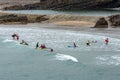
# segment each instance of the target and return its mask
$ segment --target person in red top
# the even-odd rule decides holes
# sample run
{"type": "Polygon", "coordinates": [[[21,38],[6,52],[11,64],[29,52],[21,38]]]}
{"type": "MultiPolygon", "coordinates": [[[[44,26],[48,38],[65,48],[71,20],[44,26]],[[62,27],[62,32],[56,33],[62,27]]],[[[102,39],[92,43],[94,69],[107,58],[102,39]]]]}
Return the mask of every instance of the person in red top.
{"type": "Polygon", "coordinates": [[[19,40],[19,35],[14,33],[12,36],[14,41],[15,39],[18,40],[19,40]]]}
{"type": "Polygon", "coordinates": [[[105,44],[108,45],[109,39],[107,37],[105,40],[105,44]]]}
{"type": "Polygon", "coordinates": [[[43,49],[47,48],[46,47],[45,44],[41,44],[40,48],[43,49]]]}
{"type": "Polygon", "coordinates": [[[19,40],[19,36],[20,35],[16,34],[16,39],[19,40]]]}

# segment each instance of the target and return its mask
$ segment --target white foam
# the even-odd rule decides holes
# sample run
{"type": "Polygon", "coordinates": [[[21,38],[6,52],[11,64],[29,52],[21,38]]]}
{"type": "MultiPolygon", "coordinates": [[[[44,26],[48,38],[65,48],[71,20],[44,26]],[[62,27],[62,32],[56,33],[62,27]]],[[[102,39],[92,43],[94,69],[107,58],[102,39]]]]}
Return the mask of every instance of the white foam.
{"type": "Polygon", "coordinates": [[[57,60],[65,61],[70,60],[74,62],[78,62],[78,60],[74,57],[69,55],[61,54],[57,53],[59,54],[55,54],[57,55],[55,56],[57,60]]]}
{"type": "Polygon", "coordinates": [[[100,56],[95,58],[101,61],[98,62],[101,64],[112,65],[116,65],[116,66],[120,65],[120,55],[115,55],[111,56],[100,56]]]}
{"type": "Polygon", "coordinates": [[[10,42],[14,42],[14,40],[7,39],[2,41],[4,42],[2,43],[10,42]]]}

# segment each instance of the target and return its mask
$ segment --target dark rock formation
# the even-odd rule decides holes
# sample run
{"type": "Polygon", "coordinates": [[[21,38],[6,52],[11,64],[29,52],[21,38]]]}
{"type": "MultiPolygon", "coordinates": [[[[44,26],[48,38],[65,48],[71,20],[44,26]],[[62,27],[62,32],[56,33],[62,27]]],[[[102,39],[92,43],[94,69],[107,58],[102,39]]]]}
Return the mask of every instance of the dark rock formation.
{"type": "Polygon", "coordinates": [[[18,16],[14,14],[10,14],[8,15],[0,16],[0,23],[5,23],[12,22],[16,22],[27,23],[28,21],[27,17],[25,16],[18,16]]]}
{"type": "Polygon", "coordinates": [[[67,10],[80,9],[84,9],[99,8],[108,8],[119,7],[120,5],[120,0],[46,0],[47,5],[46,3],[47,7],[47,8],[54,9],[67,10]]]}
{"type": "Polygon", "coordinates": [[[24,14],[6,14],[2,15],[1,13],[0,18],[0,24],[8,24],[6,23],[14,24],[18,24],[16,23],[21,24],[19,23],[23,24],[32,23],[37,23],[35,22],[39,23],[50,19],[50,16],[44,15],[38,15],[24,14]]]}
{"type": "Polygon", "coordinates": [[[50,19],[45,16],[47,15],[42,15],[44,16],[39,16],[36,18],[36,22],[40,22],[45,21],[50,19]]]}
{"type": "Polygon", "coordinates": [[[3,10],[26,10],[39,9],[44,9],[45,5],[42,3],[35,3],[33,4],[20,5],[16,5],[8,7],[3,8],[3,10]],[[44,6],[41,6],[42,5],[44,6]]]}
{"type": "Polygon", "coordinates": [[[117,15],[109,16],[109,21],[111,22],[111,26],[116,27],[118,27],[119,26],[120,28],[120,14],[117,15]]]}
{"type": "MultiPolygon", "coordinates": [[[[17,8],[17,9],[49,9],[62,10],[72,10],[85,9],[89,9],[93,8],[91,9],[102,8],[111,8],[120,7],[120,0],[41,0],[41,2],[39,3],[29,4],[17,7],[16,5],[17,8]]],[[[6,7],[8,8],[3,8],[6,9],[16,9],[16,8],[12,7],[13,8],[6,7]]]]}
{"type": "Polygon", "coordinates": [[[94,27],[95,28],[108,28],[108,22],[104,19],[106,18],[100,18],[96,23],[94,27]]]}
{"type": "Polygon", "coordinates": [[[21,5],[16,5],[12,6],[3,8],[5,10],[16,10],[23,9],[23,6],[21,5]]]}

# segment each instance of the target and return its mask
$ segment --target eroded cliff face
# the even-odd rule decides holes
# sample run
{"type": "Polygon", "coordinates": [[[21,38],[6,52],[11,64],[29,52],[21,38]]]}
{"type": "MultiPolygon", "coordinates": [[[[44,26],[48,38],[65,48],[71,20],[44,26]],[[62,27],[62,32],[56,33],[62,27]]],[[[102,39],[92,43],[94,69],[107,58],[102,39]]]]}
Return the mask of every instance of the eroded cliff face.
{"type": "MultiPolygon", "coordinates": [[[[21,7],[21,5],[19,8],[19,5],[17,9],[50,9],[61,10],[72,10],[87,9],[94,9],[98,8],[96,9],[103,8],[111,8],[120,7],[120,0],[43,0],[39,3],[36,3],[28,5],[25,5],[21,7]]],[[[8,7],[3,9],[16,9],[15,7],[10,8],[8,7]]]]}
{"type": "Polygon", "coordinates": [[[46,6],[47,8],[52,9],[61,9],[65,10],[69,9],[67,10],[74,9],[84,9],[88,8],[86,9],[91,8],[111,8],[120,6],[120,2],[119,4],[120,0],[46,0],[46,4],[47,2],[46,6]]]}
{"type": "Polygon", "coordinates": [[[114,27],[120,27],[120,14],[115,15],[109,16],[109,21],[111,22],[111,26],[114,27]]]}
{"type": "Polygon", "coordinates": [[[105,8],[106,6],[109,7],[111,6],[112,8],[113,4],[116,8],[116,4],[115,6],[114,3],[120,2],[120,0],[118,1],[114,0],[116,1],[113,3],[113,0],[46,0],[46,8],[49,9],[53,9],[68,10],[80,9],[84,9],[88,8],[86,9],[91,8],[105,8]],[[110,6],[108,6],[109,4],[110,6]]]}

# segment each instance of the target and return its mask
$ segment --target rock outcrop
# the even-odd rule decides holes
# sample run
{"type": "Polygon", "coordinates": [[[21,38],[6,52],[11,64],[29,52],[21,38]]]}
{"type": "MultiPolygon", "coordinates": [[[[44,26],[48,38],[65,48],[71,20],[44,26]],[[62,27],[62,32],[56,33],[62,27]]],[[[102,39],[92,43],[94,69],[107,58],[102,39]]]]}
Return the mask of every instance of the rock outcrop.
{"type": "Polygon", "coordinates": [[[4,15],[0,15],[0,24],[5,24],[9,23],[14,24],[15,23],[16,24],[18,23],[21,24],[19,23],[24,24],[31,23],[42,22],[50,19],[49,18],[47,15],[35,15],[21,14],[6,14],[4,15]]]}
{"type": "MultiPolygon", "coordinates": [[[[39,3],[29,4],[21,6],[23,7],[19,6],[19,8],[18,7],[17,5],[17,9],[48,9],[61,10],[72,10],[85,9],[89,9],[93,8],[91,9],[102,8],[111,8],[120,7],[120,0],[41,0],[41,2],[39,3]]],[[[14,5],[13,7],[8,8],[10,7],[7,7],[3,9],[16,9],[14,5]]]]}
{"type": "Polygon", "coordinates": [[[45,16],[47,15],[42,15],[44,16],[39,16],[36,18],[36,22],[42,22],[50,19],[47,17],[45,16]]]}
{"type": "Polygon", "coordinates": [[[94,27],[95,28],[108,28],[108,23],[106,19],[105,21],[105,17],[104,19],[103,17],[99,19],[96,23],[94,27]]]}
{"type": "Polygon", "coordinates": [[[111,22],[111,26],[114,27],[120,27],[120,14],[117,15],[109,16],[109,21],[111,22]]]}
{"type": "Polygon", "coordinates": [[[54,9],[61,9],[66,10],[81,9],[90,9],[93,8],[91,9],[102,8],[110,8],[119,7],[120,6],[120,2],[119,4],[120,0],[46,0],[48,1],[47,4],[49,7],[49,8],[54,9]]]}
{"type": "Polygon", "coordinates": [[[45,9],[45,5],[42,3],[33,3],[35,4],[31,4],[21,5],[14,5],[9,7],[5,7],[2,9],[7,10],[26,10],[39,9],[45,9]],[[41,7],[41,5],[42,5],[42,6],[41,7]]]}
{"type": "Polygon", "coordinates": [[[9,15],[0,16],[0,23],[7,23],[14,22],[27,23],[28,21],[27,17],[25,16],[18,16],[14,14],[7,14],[9,15]]]}

